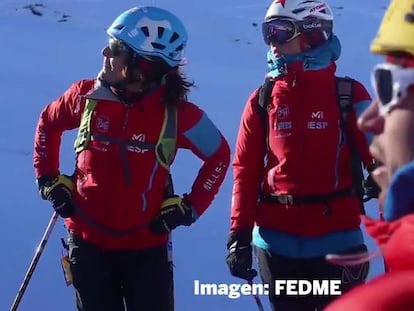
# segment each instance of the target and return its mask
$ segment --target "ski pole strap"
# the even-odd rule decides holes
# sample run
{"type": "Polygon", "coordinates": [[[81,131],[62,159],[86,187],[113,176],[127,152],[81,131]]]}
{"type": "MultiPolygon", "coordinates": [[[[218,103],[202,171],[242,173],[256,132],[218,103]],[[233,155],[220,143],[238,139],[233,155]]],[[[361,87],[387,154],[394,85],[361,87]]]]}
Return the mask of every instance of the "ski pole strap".
{"type": "Polygon", "coordinates": [[[318,203],[322,203],[336,199],[342,197],[354,195],[354,191],[353,188],[347,188],[340,190],[329,193],[318,195],[299,196],[295,195],[280,195],[266,194],[262,193],[260,196],[260,201],[265,202],[271,202],[289,205],[303,204],[318,203]]]}

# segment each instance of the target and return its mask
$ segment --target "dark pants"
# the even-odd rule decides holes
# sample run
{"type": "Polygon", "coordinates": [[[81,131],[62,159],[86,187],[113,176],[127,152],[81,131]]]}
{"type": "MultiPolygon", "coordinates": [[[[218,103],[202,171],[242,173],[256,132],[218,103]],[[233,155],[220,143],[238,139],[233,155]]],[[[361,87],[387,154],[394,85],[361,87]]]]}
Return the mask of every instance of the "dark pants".
{"type": "Polygon", "coordinates": [[[73,283],[75,289],[77,309],[81,311],[136,311],[140,310],[153,311],[169,311],[169,306],[171,285],[173,281],[170,274],[170,267],[168,262],[166,246],[148,249],[136,250],[104,250],[86,242],[73,234],[69,234],[68,241],[73,283]]]}
{"type": "MultiPolygon", "coordinates": [[[[271,253],[260,248],[256,248],[256,254],[259,261],[259,265],[261,277],[264,284],[269,284],[269,300],[273,311],[308,311],[321,310],[338,296],[312,296],[311,294],[306,296],[295,296],[275,295],[275,280],[287,280],[291,279],[298,280],[341,280],[341,285],[340,289],[342,294],[354,287],[364,283],[369,271],[369,263],[351,267],[345,267],[330,264],[322,257],[307,259],[299,259],[287,257],[271,253]]],[[[368,250],[364,244],[340,253],[358,253],[368,250]]]]}

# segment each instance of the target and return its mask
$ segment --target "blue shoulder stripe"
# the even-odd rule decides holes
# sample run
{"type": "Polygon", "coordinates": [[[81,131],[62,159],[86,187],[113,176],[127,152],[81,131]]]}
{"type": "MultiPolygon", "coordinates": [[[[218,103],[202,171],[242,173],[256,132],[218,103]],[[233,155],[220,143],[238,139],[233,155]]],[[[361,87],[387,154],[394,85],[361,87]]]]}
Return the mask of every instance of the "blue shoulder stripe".
{"type": "Polygon", "coordinates": [[[208,157],[212,155],[217,151],[221,144],[222,139],[219,131],[213,123],[204,112],[201,119],[190,129],[184,133],[187,139],[201,152],[203,156],[208,157]]]}

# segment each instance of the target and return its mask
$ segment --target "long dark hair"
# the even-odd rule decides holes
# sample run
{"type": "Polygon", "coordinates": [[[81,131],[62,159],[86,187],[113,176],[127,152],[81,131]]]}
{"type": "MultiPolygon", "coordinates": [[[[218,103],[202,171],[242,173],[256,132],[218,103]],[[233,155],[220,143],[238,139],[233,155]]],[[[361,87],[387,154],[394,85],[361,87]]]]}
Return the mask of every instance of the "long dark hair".
{"type": "Polygon", "coordinates": [[[174,105],[178,104],[181,100],[186,100],[191,87],[195,86],[194,82],[189,82],[180,68],[183,66],[171,67],[159,57],[145,57],[135,54],[133,54],[129,61],[128,67],[134,70],[128,70],[128,79],[131,81],[139,81],[143,84],[143,88],[151,87],[151,85],[162,85],[165,87],[165,91],[163,100],[165,104],[174,105]]]}
{"type": "Polygon", "coordinates": [[[165,87],[164,102],[167,104],[176,105],[182,100],[187,100],[188,95],[190,88],[194,86],[194,81],[188,81],[185,76],[180,69],[179,65],[178,67],[174,68],[165,74],[162,78],[162,83],[165,87]]]}

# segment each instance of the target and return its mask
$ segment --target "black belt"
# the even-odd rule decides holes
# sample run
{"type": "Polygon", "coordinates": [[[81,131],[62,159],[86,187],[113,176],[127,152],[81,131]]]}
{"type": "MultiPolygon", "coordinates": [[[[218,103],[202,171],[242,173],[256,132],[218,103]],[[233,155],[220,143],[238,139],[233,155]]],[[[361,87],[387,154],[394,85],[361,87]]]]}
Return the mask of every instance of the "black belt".
{"type": "Polygon", "coordinates": [[[350,188],[346,188],[348,189],[344,189],[329,193],[317,195],[308,195],[304,196],[290,195],[278,195],[266,194],[262,193],[260,196],[260,201],[265,202],[273,202],[283,204],[292,205],[301,204],[318,203],[322,203],[341,197],[355,195],[354,189],[350,188]]]}

